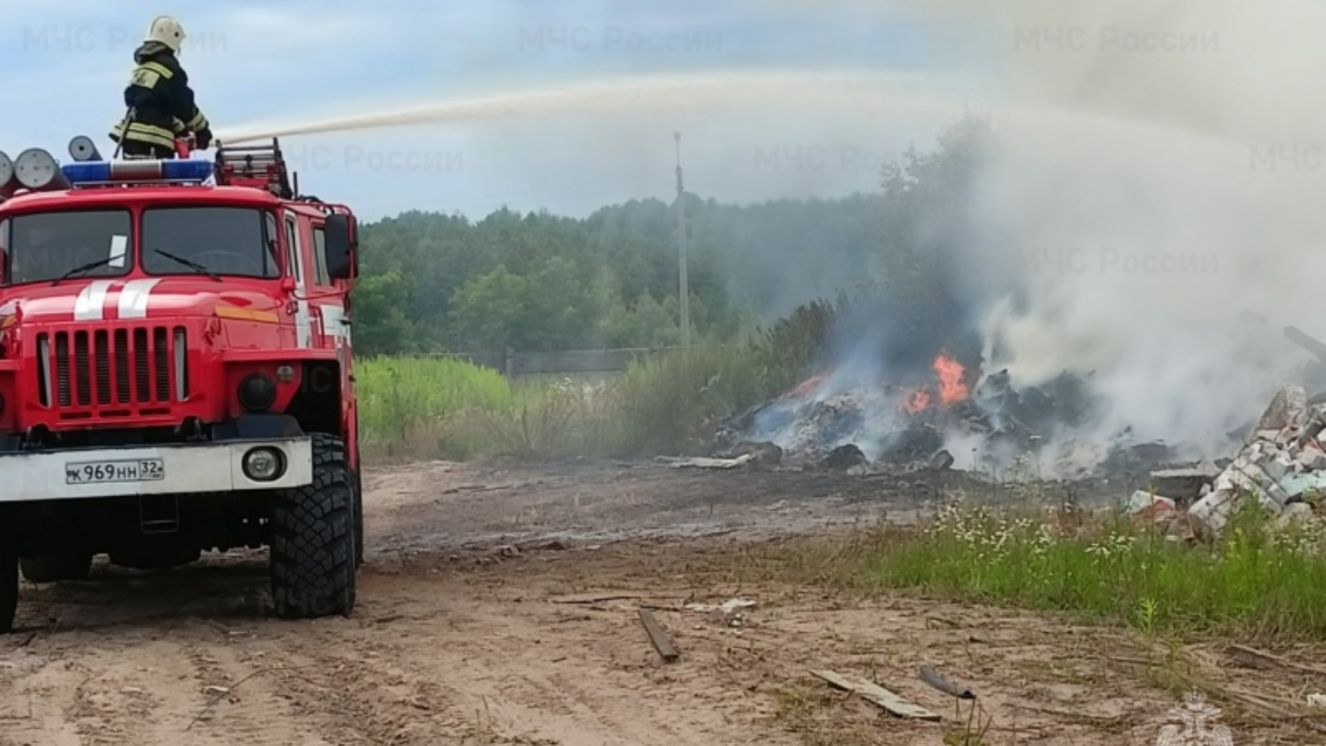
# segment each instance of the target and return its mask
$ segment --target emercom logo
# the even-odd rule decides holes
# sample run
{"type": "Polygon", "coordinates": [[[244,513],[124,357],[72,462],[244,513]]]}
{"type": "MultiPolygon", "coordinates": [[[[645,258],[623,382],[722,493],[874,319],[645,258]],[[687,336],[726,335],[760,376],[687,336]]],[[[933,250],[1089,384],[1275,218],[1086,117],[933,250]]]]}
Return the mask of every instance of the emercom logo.
{"type": "Polygon", "coordinates": [[[1203,694],[1194,691],[1185,696],[1184,705],[1170,709],[1168,714],[1171,720],[1177,723],[1164,726],[1155,742],[1157,746],[1233,746],[1234,742],[1231,731],[1227,726],[1216,723],[1220,715],[1221,710],[1208,704],[1203,694]]]}

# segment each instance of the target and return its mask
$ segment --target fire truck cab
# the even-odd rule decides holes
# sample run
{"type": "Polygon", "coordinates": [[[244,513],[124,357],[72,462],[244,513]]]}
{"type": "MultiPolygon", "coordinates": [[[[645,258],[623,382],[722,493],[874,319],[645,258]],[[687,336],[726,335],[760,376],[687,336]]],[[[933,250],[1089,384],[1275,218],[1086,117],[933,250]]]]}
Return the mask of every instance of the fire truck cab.
{"type": "Polygon", "coordinates": [[[77,160],[61,167],[46,151],[27,151],[12,162],[0,153],[0,397],[0,632],[13,629],[21,574],[36,583],[84,578],[96,555],[108,555],[111,564],[141,569],[168,568],[197,560],[204,551],[269,547],[272,602],[277,615],[292,618],[351,613],[355,602],[355,572],[363,553],[356,403],[352,373],[350,299],[357,263],[357,225],[349,208],[295,195],[277,142],[266,147],[219,149],[216,160],[134,161],[77,160]]]}

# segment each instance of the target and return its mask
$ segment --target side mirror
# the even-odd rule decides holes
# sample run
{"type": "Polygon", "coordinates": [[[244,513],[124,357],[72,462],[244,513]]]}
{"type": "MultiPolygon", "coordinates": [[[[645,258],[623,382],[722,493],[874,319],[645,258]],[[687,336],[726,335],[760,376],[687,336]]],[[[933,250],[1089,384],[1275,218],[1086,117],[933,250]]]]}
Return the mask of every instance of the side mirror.
{"type": "Polygon", "coordinates": [[[327,217],[324,228],[326,260],[330,278],[340,280],[351,279],[357,276],[357,226],[354,216],[343,214],[334,214],[327,217]]]}

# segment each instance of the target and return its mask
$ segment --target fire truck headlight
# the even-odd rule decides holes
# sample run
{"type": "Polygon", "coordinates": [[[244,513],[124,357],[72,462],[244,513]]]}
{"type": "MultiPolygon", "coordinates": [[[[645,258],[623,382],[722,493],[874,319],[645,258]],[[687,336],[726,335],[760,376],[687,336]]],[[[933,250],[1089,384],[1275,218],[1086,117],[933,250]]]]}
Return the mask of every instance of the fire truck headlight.
{"type": "Polygon", "coordinates": [[[258,447],[247,452],[243,458],[242,467],[246,476],[255,481],[266,482],[273,481],[281,477],[284,472],[284,460],[281,454],[277,449],[268,447],[258,447]]]}
{"type": "Polygon", "coordinates": [[[250,412],[259,413],[267,411],[274,404],[277,393],[276,383],[271,377],[263,373],[253,373],[243,379],[238,390],[238,398],[241,405],[250,412]]]}

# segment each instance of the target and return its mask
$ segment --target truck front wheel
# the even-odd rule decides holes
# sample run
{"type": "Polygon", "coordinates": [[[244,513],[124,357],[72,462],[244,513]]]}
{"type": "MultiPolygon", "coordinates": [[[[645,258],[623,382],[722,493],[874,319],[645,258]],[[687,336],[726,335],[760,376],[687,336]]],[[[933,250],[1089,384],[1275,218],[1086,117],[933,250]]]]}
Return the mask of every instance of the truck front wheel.
{"type": "Polygon", "coordinates": [[[355,558],[354,494],[343,441],[327,435],[315,434],[313,438],[313,483],[309,486],[278,492],[273,512],[271,559],[272,592],[276,614],[285,618],[303,618],[352,613],[355,601],[355,558]]]}
{"type": "Polygon", "coordinates": [[[0,538],[0,635],[11,632],[16,611],[18,596],[18,560],[10,542],[0,538]]]}
{"type": "Polygon", "coordinates": [[[362,479],[359,471],[355,471],[353,480],[354,496],[355,547],[356,556],[355,567],[359,568],[364,563],[364,552],[365,548],[364,533],[363,503],[362,479]]]}

